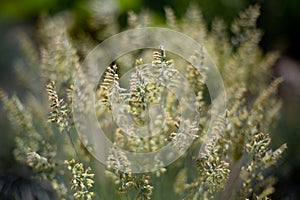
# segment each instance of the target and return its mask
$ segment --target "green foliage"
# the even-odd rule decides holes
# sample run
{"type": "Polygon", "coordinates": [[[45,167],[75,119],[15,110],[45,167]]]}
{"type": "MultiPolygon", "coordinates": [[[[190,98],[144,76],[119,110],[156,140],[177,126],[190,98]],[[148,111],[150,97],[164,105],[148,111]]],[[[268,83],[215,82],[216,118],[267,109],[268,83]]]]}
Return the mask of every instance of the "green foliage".
{"type": "MultiPolygon", "coordinates": [[[[69,30],[67,24],[72,21],[70,15],[61,15],[41,20],[39,32],[41,54],[36,53],[26,40],[22,40],[27,54],[32,56],[31,62],[37,65],[34,69],[39,71],[42,86],[48,94],[48,101],[40,100],[35,91],[22,101],[14,94],[11,98],[1,90],[0,96],[6,110],[8,118],[16,130],[14,154],[16,161],[26,165],[32,169],[36,178],[50,181],[56,191],[60,199],[90,199],[94,198],[121,199],[125,196],[130,199],[247,199],[263,199],[269,197],[273,190],[274,179],[266,173],[277,161],[286,148],[286,143],[274,151],[268,147],[271,141],[269,133],[276,121],[281,104],[275,96],[276,90],[282,79],[276,79],[270,84],[270,67],[277,57],[276,52],[264,55],[258,47],[261,33],[255,26],[259,11],[257,6],[251,7],[239,15],[232,25],[232,36],[225,31],[224,21],[217,20],[212,23],[211,31],[206,30],[206,25],[198,8],[192,5],[182,21],[177,21],[172,9],[166,8],[167,26],[191,36],[205,47],[216,63],[222,76],[226,89],[228,103],[226,112],[213,119],[211,137],[206,136],[213,115],[206,85],[206,69],[203,63],[204,49],[195,49],[195,54],[191,56],[191,63],[199,65],[199,70],[170,54],[162,47],[152,52],[152,61],[149,52],[141,53],[144,57],[151,60],[151,65],[144,65],[143,58],[131,56],[129,62],[121,58],[108,67],[96,92],[97,101],[96,112],[100,125],[108,134],[114,145],[107,160],[106,169],[96,164],[77,136],[72,119],[72,94],[75,72],[79,67],[78,51],[86,56],[88,47],[93,46],[89,36],[83,36],[75,42],[68,36],[69,30]],[[176,151],[184,153],[180,159],[166,168],[160,158],[156,158],[158,171],[150,173],[136,174],[131,171],[132,164],[120,148],[139,153],[156,151],[172,141],[176,151]],[[191,108],[201,113],[199,124],[183,119],[180,115],[179,103],[172,90],[176,84],[181,84],[184,89],[182,95],[190,97],[187,90],[191,84],[198,103],[191,108]],[[108,116],[113,107],[113,103],[121,101],[126,102],[128,106],[124,108],[124,113],[129,113],[135,123],[128,121],[125,114],[114,120],[123,128],[115,128],[108,116]],[[121,67],[128,68],[127,64],[134,65],[128,88],[121,86],[119,76],[121,67]],[[159,182],[163,178],[170,186],[167,192],[159,192],[159,182]],[[194,140],[193,144],[185,154],[186,142],[194,140]],[[188,84],[181,82],[179,71],[188,80],[188,84]],[[68,165],[69,173],[65,173],[64,163],[68,165]],[[197,155],[199,149],[204,142],[203,151],[197,155]],[[83,168],[87,165],[93,167],[93,174],[90,168],[83,168]],[[162,104],[159,108],[152,107],[156,104],[162,104]],[[145,132],[150,137],[143,138],[145,132]],[[141,131],[138,126],[145,127],[141,131]],[[94,185],[95,191],[90,191],[94,185]],[[180,125],[185,128],[179,130],[180,125]]],[[[129,24],[131,28],[146,26],[145,14],[136,15],[132,12],[129,16],[129,24]]],[[[91,27],[96,25],[103,16],[94,16],[89,22],[91,27]]],[[[87,98],[84,93],[81,98],[87,98]]]]}

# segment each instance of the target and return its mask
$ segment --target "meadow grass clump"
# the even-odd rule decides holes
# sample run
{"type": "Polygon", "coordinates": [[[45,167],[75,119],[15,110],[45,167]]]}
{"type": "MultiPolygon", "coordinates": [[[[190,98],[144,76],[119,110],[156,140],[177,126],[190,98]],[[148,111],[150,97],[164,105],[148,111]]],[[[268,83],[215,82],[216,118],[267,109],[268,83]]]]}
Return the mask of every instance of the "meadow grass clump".
{"type": "MultiPolygon", "coordinates": [[[[19,68],[18,70],[30,91],[22,100],[16,95],[10,96],[1,90],[0,96],[9,120],[15,131],[15,142],[14,157],[16,161],[31,168],[34,178],[49,181],[60,199],[231,199],[267,199],[274,191],[273,185],[275,181],[269,174],[270,167],[275,164],[288,145],[284,144],[273,151],[269,146],[271,141],[270,134],[278,116],[281,105],[280,100],[276,98],[276,91],[282,79],[271,80],[270,68],[277,58],[277,53],[263,54],[258,45],[262,34],[256,27],[256,21],[259,15],[259,6],[252,6],[240,14],[233,22],[229,34],[223,21],[218,19],[213,22],[209,31],[198,7],[191,5],[182,19],[178,21],[170,8],[166,9],[166,27],[184,33],[203,45],[203,49],[195,49],[195,54],[190,55],[191,62],[183,61],[161,46],[154,50],[130,54],[128,57],[118,59],[108,66],[95,91],[96,102],[95,113],[99,123],[113,144],[105,166],[96,162],[91,152],[93,145],[77,135],[73,117],[72,95],[76,73],[82,60],[97,42],[86,33],[75,39],[70,36],[72,16],[63,14],[51,17],[43,17],[40,21],[38,34],[39,42],[38,49],[23,35],[20,41],[30,64],[30,68],[19,68]],[[225,112],[210,120],[213,115],[212,104],[207,87],[207,71],[204,61],[204,50],[212,57],[222,77],[226,89],[227,105],[225,112]],[[180,158],[166,167],[162,158],[154,157],[157,171],[138,173],[132,172],[133,164],[122,150],[138,153],[156,152],[168,144],[173,144],[174,153],[183,154],[180,158]],[[181,116],[180,103],[171,89],[179,84],[185,89],[180,94],[189,98],[188,89],[190,85],[195,95],[196,103],[188,106],[201,114],[196,122],[185,119],[181,116]],[[111,113],[116,103],[121,101],[127,104],[117,119],[112,118],[111,113]],[[132,70],[127,87],[121,83],[121,75],[130,69],[132,70]],[[34,71],[39,74],[39,79],[32,83],[30,75],[26,80],[26,70],[34,71]],[[179,80],[182,75],[188,82],[184,83],[179,80]],[[193,142],[186,152],[187,141],[193,142]],[[199,70],[193,67],[191,63],[197,63],[199,70]],[[38,85],[43,89],[44,93],[39,93],[38,85]],[[145,66],[145,59],[151,63],[145,66]],[[198,151],[204,143],[203,151],[198,151]],[[208,137],[209,127],[212,135],[208,137]],[[131,121],[126,118],[129,114],[131,121]],[[149,136],[142,135],[146,132],[149,136]]],[[[93,15],[87,23],[102,40],[103,35],[109,36],[121,30],[115,19],[100,15],[93,15]],[[96,29],[101,21],[103,29],[96,29]]],[[[152,16],[144,12],[137,14],[130,12],[128,20],[129,28],[145,27],[153,25],[152,16]]],[[[80,95],[84,111],[88,97],[83,91],[80,95]]]]}

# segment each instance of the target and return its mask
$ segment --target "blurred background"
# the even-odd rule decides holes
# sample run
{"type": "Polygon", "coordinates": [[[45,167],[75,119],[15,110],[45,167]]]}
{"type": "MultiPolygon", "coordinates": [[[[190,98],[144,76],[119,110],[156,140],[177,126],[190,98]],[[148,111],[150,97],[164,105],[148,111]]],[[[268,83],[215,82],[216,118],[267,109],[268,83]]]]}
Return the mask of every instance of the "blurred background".
{"type": "MultiPolygon", "coordinates": [[[[281,56],[273,67],[273,73],[274,77],[283,76],[285,80],[280,87],[278,95],[283,101],[283,106],[277,128],[272,133],[272,144],[274,148],[287,141],[288,149],[278,166],[276,175],[278,178],[274,199],[296,199],[300,198],[300,147],[299,143],[300,141],[300,88],[300,0],[275,0],[271,1],[263,0],[194,0],[193,2],[200,6],[203,15],[209,27],[212,20],[217,17],[224,19],[227,24],[230,24],[233,19],[240,12],[252,4],[257,4],[261,5],[261,15],[258,21],[258,27],[265,32],[260,45],[264,52],[273,51],[279,51],[281,56]]],[[[88,13],[87,7],[89,2],[85,0],[0,0],[0,87],[11,94],[15,92],[22,94],[26,88],[18,82],[14,73],[14,67],[22,58],[22,54],[17,37],[20,32],[25,32],[34,42],[36,37],[34,34],[37,28],[37,23],[40,16],[44,14],[53,15],[59,12],[68,11],[72,13],[75,17],[76,23],[75,30],[86,29],[84,21],[88,13]]],[[[179,19],[185,12],[191,1],[173,0],[99,0],[99,3],[103,5],[103,11],[109,9],[115,13],[115,16],[121,26],[125,27],[128,13],[128,11],[133,11],[138,12],[142,10],[146,10],[152,14],[158,22],[164,21],[164,7],[168,6],[172,8],[179,19]]],[[[13,164],[11,152],[13,147],[13,140],[10,134],[11,130],[6,119],[2,108],[0,108],[0,133],[1,137],[0,146],[0,167],[8,167],[13,164]]]]}

